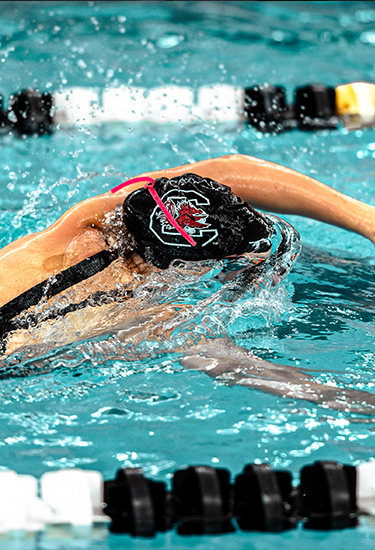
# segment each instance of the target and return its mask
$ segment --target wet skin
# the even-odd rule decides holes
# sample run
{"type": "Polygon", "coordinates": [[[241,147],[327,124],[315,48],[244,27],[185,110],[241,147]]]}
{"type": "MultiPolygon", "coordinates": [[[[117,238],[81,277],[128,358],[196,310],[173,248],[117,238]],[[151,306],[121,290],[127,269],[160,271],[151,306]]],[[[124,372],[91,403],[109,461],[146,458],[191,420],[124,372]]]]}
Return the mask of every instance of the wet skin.
{"type": "MultiPolygon", "coordinates": [[[[289,169],[257,158],[241,155],[232,155],[216,159],[210,159],[189,165],[143,174],[155,178],[177,176],[189,172],[213,179],[229,186],[234,194],[249,202],[253,207],[280,213],[302,215],[353,231],[375,242],[375,208],[340,193],[313,178],[289,169]]],[[[53,275],[107,248],[102,232],[105,216],[132,191],[143,184],[139,183],[114,195],[110,193],[90,198],[71,208],[49,228],[42,232],[20,238],[0,251],[0,306],[53,275]]],[[[373,411],[373,405],[368,394],[329,388],[312,380],[309,376],[295,367],[273,364],[258,358],[247,351],[221,339],[220,350],[205,341],[191,347],[180,361],[184,366],[202,370],[213,376],[225,378],[226,382],[249,386],[280,395],[302,398],[342,410],[373,411]]],[[[26,330],[17,331],[9,341],[6,351],[7,355],[26,346],[36,346],[53,342],[56,346],[72,340],[71,336],[83,322],[86,332],[80,334],[80,339],[95,336],[113,328],[126,342],[129,337],[134,345],[137,338],[168,338],[163,322],[181,315],[181,308],[171,304],[148,310],[130,301],[120,314],[111,313],[108,326],[99,321],[109,314],[108,306],[102,306],[103,310],[88,308],[79,314],[75,313],[63,319],[45,323],[31,332],[26,330]],[[130,326],[124,333],[124,323],[130,326]]],[[[135,275],[151,273],[154,268],[145,265],[138,256],[117,261],[98,275],[69,289],[66,293],[70,300],[79,300],[98,290],[111,288],[119,281],[124,284],[131,284],[135,275]]]]}
{"type": "MultiPolygon", "coordinates": [[[[204,177],[209,177],[231,187],[233,193],[250,203],[253,207],[279,213],[296,214],[312,218],[356,232],[374,242],[375,238],[375,208],[340,193],[313,178],[276,164],[252,157],[241,155],[233,155],[214,159],[210,159],[189,165],[141,174],[155,178],[164,176],[170,178],[190,171],[204,177]]],[[[50,227],[42,232],[23,237],[8,245],[0,251],[0,306],[52,275],[106,248],[102,233],[102,229],[106,214],[111,211],[128,193],[143,184],[139,183],[115,194],[108,193],[87,199],[71,208],[50,227]]]]}

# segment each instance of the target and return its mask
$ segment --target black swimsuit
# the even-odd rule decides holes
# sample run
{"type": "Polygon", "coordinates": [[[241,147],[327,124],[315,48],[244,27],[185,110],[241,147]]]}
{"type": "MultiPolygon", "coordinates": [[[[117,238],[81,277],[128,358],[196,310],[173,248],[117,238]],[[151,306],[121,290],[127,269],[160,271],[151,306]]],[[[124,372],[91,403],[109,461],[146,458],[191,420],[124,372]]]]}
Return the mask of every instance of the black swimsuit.
{"type": "MultiPolygon", "coordinates": [[[[78,283],[85,280],[102,271],[118,258],[118,254],[104,250],[96,254],[44,281],[29,289],[0,308],[0,348],[0,352],[5,352],[5,343],[4,339],[9,332],[19,329],[34,326],[41,320],[39,316],[32,314],[23,319],[14,319],[21,313],[38,304],[42,298],[48,299],[56,295],[78,283]]],[[[49,312],[43,320],[56,318],[71,312],[82,309],[88,305],[92,305],[100,300],[102,303],[111,300],[118,295],[123,296],[123,291],[115,290],[108,292],[95,292],[88,298],[78,303],[72,303],[65,306],[49,312]]],[[[131,290],[127,293],[131,294],[131,290]]]]}
{"type": "MultiPolygon", "coordinates": [[[[36,285],[12,300],[0,308],[0,353],[4,353],[6,349],[6,340],[9,333],[21,329],[27,329],[38,324],[43,321],[59,318],[69,313],[100,304],[101,305],[115,301],[123,301],[135,295],[132,289],[118,289],[99,291],[93,293],[87,298],[78,303],[71,303],[50,308],[43,313],[30,312],[25,316],[20,316],[21,313],[36,305],[43,299],[48,299],[104,270],[119,257],[119,252],[102,251],[36,285]]],[[[265,258],[252,258],[245,269],[241,268],[238,272],[236,277],[226,286],[226,296],[231,300],[237,298],[251,286],[269,278],[272,273],[279,280],[288,272],[299,251],[299,235],[288,223],[273,216],[267,216],[271,222],[279,221],[280,235],[278,244],[271,255],[265,258]]],[[[230,263],[223,269],[223,276],[217,277],[226,280],[225,271],[232,271],[236,272],[238,268],[230,263]]]]}

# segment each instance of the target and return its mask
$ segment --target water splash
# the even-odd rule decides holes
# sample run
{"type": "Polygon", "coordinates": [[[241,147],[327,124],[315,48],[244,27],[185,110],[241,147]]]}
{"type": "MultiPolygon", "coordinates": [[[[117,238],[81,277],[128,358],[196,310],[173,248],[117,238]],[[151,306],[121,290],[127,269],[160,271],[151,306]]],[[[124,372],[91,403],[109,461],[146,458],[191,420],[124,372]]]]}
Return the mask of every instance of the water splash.
{"type": "Polygon", "coordinates": [[[109,360],[132,361],[156,356],[161,353],[175,353],[206,338],[225,336],[228,332],[241,330],[241,324],[246,322],[248,329],[254,316],[255,325],[267,326],[275,323],[286,293],[278,290],[281,281],[297,257],[299,250],[299,236],[288,223],[273,217],[275,231],[271,256],[256,266],[247,255],[237,258],[228,258],[221,261],[210,260],[196,263],[175,261],[168,270],[154,272],[148,276],[138,276],[131,300],[126,300],[129,285],[117,285],[115,292],[107,292],[91,303],[89,297],[87,305],[91,307],[60,317],[59,315],[76,296],[71,290],[64,295],[48,301],[41,301],[31,314],[27,312],[19,316],[25,326],[30,325],[29,329],[23,333],[24,343],[23,347],[1,362],[2,378],[11,375],[21,376],[67,366],[73,368],[90,360],[91,365],[100,365],[109,360]],[[80,338],[87,339],[75,357],[62,358],[57,350],[65,347],[67,343],[80,338]],[[277,306],[273,302],[273,295],[279,296],[277,306]],[[87,318],[87,309],[95,313],[87,318]]]}

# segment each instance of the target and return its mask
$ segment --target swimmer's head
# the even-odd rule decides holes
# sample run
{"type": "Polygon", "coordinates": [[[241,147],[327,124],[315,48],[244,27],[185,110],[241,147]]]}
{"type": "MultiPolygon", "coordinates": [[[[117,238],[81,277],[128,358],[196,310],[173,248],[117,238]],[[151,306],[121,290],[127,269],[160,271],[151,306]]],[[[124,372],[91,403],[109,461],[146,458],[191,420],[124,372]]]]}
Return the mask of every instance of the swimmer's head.
{"type": "Polygon", "coordinates": [[[136,252],[147,262],[165,270],[174,259],[193,261],[208,259],[223,259],[224,257],[252,252],[257,253],[264,252],[270,248],[269,236],[273,233],[270,224],[244,201],[232,194],[230,188],[207,178],[203,178],[194,174],[188,173],[171,179],[161,178],[155,181],[154,188],[165,207],[177,223],[194,240],[195,245],[191,244],[183,234],[173,226],[148,190],[144,188],[135,191],[126,198],[123,204],[123,223],[134,238],[136,252]]]}

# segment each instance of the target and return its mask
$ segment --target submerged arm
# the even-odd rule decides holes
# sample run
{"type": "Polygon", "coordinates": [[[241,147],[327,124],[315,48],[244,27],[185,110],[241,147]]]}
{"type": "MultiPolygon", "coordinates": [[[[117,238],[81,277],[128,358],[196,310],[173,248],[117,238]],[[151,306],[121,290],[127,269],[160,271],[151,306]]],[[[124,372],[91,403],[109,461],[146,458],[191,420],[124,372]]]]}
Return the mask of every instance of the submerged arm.
{"type": "Polygon", "coordinates": [[[219,338],[211,341],[202,342],[196,346],[191,348],[187,354],[178,361],[185,367],[206,372],[209,376],[219,380],[225,385],[240,385],[277,395],[285,398],[300,399],[315,403],[331,409],[369,415],[373,416],[375,408],[375,399],[373,394],[364,391],[340,388],[335,386],[329,386],[314,380],[311,376],[295,366],[281,365],[270,362],[253,355],[250,351],[236,345],[231,341],[219,338]]]}
{"type": "Polygon", "coordinates": [[[0,379],[49,372],[52,363],[48,360],[48,353],[57,346],[62,346],[72,341],[95,337],[111,332],[113,337],[96,341],[95,350],[114,360],[127,361],[144,361],[154,356],[172,352],[182,354],[178,362],[185,368],[202,371],[225,385],[239,385],[291,399],[302,399],[328,408],[373,416],[375,409],[375,396],[364,391],[341,388],[316,381],[307,373],[295,366],[279,365],[260,358],[226,338],[207,339],[204,335],[188,329],[186,323],[194,317],[194,310],[187,304],[165,304],[138,310],[135,300],[131,300],[125,307],[128,311],[124,314],[124,303],[113,303],[69,313],[65,316],[41,323],[31,330],[25,329],[16,330],[8,337],[5,355],[0,356],[0,379]],[[173,334],[180,326],[184,327],[184,343],[178,344],[173,334]],[[6,357],[17,350],[18,354],[16,362],[7,363],[6,357]],[[152,347],[145,347],[144,342],[153,343],[152,347]],[[22,364],[25,359],[27,368],[22,364]],[[103,320],[98,324],[97,318],[103,320]],[[21,361],[22,369],[17,361],[21,361]]]}

